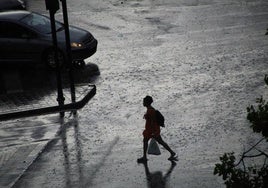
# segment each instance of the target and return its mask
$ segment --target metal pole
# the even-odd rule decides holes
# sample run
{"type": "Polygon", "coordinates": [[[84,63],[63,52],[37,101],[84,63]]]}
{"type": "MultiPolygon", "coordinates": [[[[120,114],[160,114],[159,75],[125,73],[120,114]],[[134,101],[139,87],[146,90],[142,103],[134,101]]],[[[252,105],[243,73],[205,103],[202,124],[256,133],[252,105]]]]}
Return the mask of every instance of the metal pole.
{"type": "Polygon", "coordinates": [[[67,5],[66,0],[61,0],[62,4],[63,17],[65,29],[66,46],[67,56],[67,60],[69,71],[70,86],[71,94],[71,99],[73,103],[74,103],[76,99],[75,94],[75,88],[74,83],[73,70],[72,55],[70,41],[69,25],[68,20],[67,5]]]}
{"type": "MultiPolygon", "coordinates": [[[[57,37],[56,35],[55,18],[54,11],[51,11],[50,9],[49,14],[50,12],[51,26],[53,42],[53,45],[55,54],[54,58],[56,63],[56,67],[57,83],[58,98],[57,99],[58,102],[60,107],[62,107],[64,104],[64,100],[65,100],[63,96],[62,86],[61,77],[61,73],[59,64],[58,53],[57,37]]],[[[64,112],[60,112],[60,116],[63,117],[64,117],[64,112]]]]}

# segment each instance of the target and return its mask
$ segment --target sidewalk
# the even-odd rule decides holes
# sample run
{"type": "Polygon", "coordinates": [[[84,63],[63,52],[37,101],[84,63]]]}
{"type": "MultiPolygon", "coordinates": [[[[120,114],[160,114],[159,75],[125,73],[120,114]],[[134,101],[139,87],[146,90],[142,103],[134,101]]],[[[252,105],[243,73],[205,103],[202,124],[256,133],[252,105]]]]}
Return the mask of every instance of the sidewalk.
{"type": "MultiPolygon", "coordinates": [[[[0,122],[0,165],[0,188],[4,188],[12,187],[15,183],[30,166],[46,147],[55,137],[60,129],[62,123],[62,119],[60,119],[58,113],[53,115],[50,115],[31,117],[0,122]]],[[[0,114],[46,107],[57,105],[57,90],[40,89],[24,92],[0,95],[0,114]]],[[[76,85],[76,97],[77,101],[81,100],[88,90],[88,85],[76,85]]],[[[64,89],[65,104],[70,103],[71,102],[69,89],[64,89]]]]}

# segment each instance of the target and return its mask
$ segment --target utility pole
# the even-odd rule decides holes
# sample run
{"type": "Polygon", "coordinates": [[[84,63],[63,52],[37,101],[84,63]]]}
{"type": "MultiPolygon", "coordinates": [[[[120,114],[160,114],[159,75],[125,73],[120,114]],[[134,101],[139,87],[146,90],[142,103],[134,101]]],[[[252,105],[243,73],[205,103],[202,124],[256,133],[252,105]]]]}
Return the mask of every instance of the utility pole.
{"type": "MultiPolygon", "coordinates": [[[[57,86],[58,95],[57,100],[59,105],[61,108],[64,104],[64,100],[65,100],[63,96],[62,86],[61,73],[59,64],[58,53],[58,45],[56,32],[55,19],[55,14],[59,8],[59,4],[58,0],[46,0],[46,9],[49,10],[51,23],[51,27],[53,43],[54,53],[54,57],[56,64],[56,68],[57,86]]],[[[60,112],[60,117],[64,117],[64,112],[60,112]]]]}
{"type": "Polygon", "coordinates": [[[62,2],[63,16],[65,32],[66,45],[67,57],[68,68],[70,83],[71,99],[73,104],[76,100],[75,93],[74,79],[73,74],[73,65],[72,60],[73,62],[71,49],[70,38],[69,25],[68,20],[67,5],[66,0],[59,0],[62,2]]]}

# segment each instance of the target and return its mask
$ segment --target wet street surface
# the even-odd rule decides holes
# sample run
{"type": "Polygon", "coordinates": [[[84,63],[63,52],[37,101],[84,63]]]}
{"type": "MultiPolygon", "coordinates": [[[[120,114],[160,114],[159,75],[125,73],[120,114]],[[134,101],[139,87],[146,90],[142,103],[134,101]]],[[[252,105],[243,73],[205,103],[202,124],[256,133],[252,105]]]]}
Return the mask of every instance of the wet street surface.
{"type": "MultiPolygon", "coordinates": [[[[97,85],[97,94],[75,117],[67,116],[61,121],[55,116],[41,116],[36,119],[32,118],[13,121],[1,122],[1,133],[13,125],[19,129],[10,128],[19,136],[22,131],[26,141],[15,142],[17,146],[34,143],[33,137],[40,142],[47,139],[49,143],[32,165],[27,169],[13,187],[61,187],[128,188],[151,187],[153,183],[160,187],[183,188],[206,187],[224,187],[221,178],[213,175],[214,167],[223,153],[235,151],[238,155],[259,139],[260,135],[252,133],[246,118],[246,107],[255,102],[255,98],[263,95],[266,99],[268,91],[263,80],[267,73],[268,47],[268,38],[264,35],[268,26],[268,3],[264,0],[251,1],[247,0],[165,0],[129,0],[93,1],[77,0],[68,2],[70,23],[90,31],[99,42],[97,53],[85,61],[98,65],[101,74],[96,78],[88,81],[97,85]],[[179,160],[176,165],[167,160],[169,154],[161,147],[161,156],[149,156],[148,166],[136,163],[136,159],[142,155],[142,132],[144,127],[142,99],[146,95],[152,95],[154,99],[153,106],[163,113],[166,119],[166,128],[161,129],[163,138],[179,155],[179,160]],[[37,122],[30,129],[24,128],[30,122],[37,122]],[[40,128],[35,131],[35,126],[40,128]],[[48,131],[50,136],[46,137],[48,131]]],[[[28,1],[29,9],[48,14],[42,1],[28,1]]],[[[12,145],[2,145],[5,150],[11,149],[12,145]]],[[[63,15],[59,12],[56,16],[60,20],[63,15]]],[[[4,143],[14,143],[12,139],[4,143]]]]}

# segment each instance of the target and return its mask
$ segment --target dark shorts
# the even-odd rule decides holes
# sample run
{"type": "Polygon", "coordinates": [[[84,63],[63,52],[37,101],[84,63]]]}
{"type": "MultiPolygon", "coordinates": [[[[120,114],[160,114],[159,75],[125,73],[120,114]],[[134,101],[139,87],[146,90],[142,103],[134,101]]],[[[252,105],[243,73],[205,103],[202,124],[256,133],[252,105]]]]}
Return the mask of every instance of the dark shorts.
{"type": "Polygon", "coordinates": [[[158,130],[154,132],[153,132],[149,130],[146,130],[146,128],[143,132],[143,134],[144,138],[149,139],[151,138],[160,136],[160,130],[158,130]]]}

